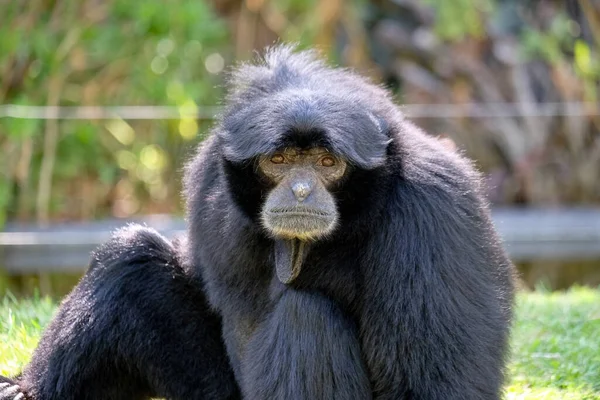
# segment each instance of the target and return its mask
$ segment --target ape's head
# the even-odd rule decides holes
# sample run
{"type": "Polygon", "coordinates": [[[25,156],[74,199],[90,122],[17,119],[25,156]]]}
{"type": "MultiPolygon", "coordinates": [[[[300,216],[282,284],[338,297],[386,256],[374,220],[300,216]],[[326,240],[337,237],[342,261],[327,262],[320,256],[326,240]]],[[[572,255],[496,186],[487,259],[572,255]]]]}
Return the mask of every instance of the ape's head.
{"type": "Polygon", "coordinates": [[[348,199],[361,197],[359,192],[369,190],[364,180],[358,181],[352,177],[358,172],[373,171],[384,164],[390,138],[385,120],[381,115],[386,112],[389,100],[383,91],[348,72],[328,68],[311,53],[293,53],[290,48],[282,47],[268,51],[264,64],[241,67],[234,73],[226,113],[216,132],[223,158],[227,182],[236,204],[275,241],[276,266],[279,279],[284,283],[289,283],[297,277],[310,244],[337,233],[338,222],[344,217],[337,206],[341,196],[348,199]]]}

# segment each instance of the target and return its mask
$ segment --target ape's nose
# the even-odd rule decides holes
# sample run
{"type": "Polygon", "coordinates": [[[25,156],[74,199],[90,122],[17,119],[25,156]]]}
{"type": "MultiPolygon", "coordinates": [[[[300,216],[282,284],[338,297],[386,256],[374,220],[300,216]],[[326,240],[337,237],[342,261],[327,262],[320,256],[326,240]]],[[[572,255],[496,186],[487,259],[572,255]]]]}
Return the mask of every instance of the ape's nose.
{"type": "Polygon", "coordinates": [[[308,196],[311,192],[311,188],[309,184],[305,182],[297,182],[293,184],[291,188],[297,200],[300,202],[304,201],[308,196]]]}

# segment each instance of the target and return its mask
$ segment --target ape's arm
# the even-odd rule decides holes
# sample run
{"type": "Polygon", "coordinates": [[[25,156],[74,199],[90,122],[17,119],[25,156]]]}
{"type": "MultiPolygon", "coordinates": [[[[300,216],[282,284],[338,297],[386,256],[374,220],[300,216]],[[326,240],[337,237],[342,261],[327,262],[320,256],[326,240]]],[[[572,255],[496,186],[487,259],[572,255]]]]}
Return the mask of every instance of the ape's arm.
{"type": "MultiPolygon", "coordinates": [[[[131,226],[120,231],[94,254],[90,268],[77,286],[63,302],[53,320],[47,328],[30,362],[17,382],[27,399],[40,400],[126,400],[146,399],[152,397],[166,397],[170,399],[238,399],[238,390],[222,344],[220,319],[209,310],[200,283],[191,281],[178,263],[177,249],[155,231],[138,226],[131,226]]],[[[9,392],[5,395],[0,387],[0,400],[13,400],[9,392]]]]}
{"type": "Polygon", "coordinates": [[[336,304],[319,294],[296,291],[288,288],[282,295],[270,316],[260,324],[248,344],[242,360],[243,390],[245,397],[249,399],[371,399],[370,384],[361,354],[355,326],[344,316],[336,304]]]}
{"type": "MultiPolygon", "coordinates": [[[[395,252],[368,252],[363,262],[365,286],[364,313],[360,321],[365,359],[374,380],[374,395],[378,399],[485,400],[500,399],[511,313],[510,308],[513,290],[510,275],[511,265],[501,247],[488,217],[474,197],[465,190],[453,199],[438,186],[433,186],[431,178],[427,185],[397,186],[397,203],[403,205],[373,237],[375,248],[382,248],[387,243],[395,243],[395,252]]],[[[445,182],[458,186],[447,177],[445,182]]]]}

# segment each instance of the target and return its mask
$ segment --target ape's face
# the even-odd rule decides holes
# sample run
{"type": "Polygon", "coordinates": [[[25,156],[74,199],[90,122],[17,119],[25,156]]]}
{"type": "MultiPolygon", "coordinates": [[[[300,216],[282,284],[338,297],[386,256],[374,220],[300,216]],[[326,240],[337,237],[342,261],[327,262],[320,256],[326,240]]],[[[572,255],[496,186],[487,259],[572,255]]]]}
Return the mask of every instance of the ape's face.
{"type": "Polygon", "coordinates": [[[344,158],[322,147],[316,146],[301,148],[292,146],[258,157],[258,173],[262,180],[267,180],[271,188],[261,208],[260,214],[263,226],[275,241],[275,260],[277,276],[282,283],[288,284],[298,277],[305,258],[309,250],[310,243],[321,239],[333,231],[338,220],[338,213],[334,197],[330,191],[344,176],[347,169],[347,163],[344,158]]]}
{"type": "Polygon", "coordinates": [[[343,177],[346,170],[346,162],[340,157],[321,147],[314,147],[304,150],[297,148],[286,148],[269,155],[260,157],[259,162],[259,172],[274,185],[267,198],[261,210],[261,215],[264,226],[273,237],[280,239],[308,241],[317,240],[329,234],[334,228],[338,218],[338,214],[334,198],[328,189],[335,185],[343,177]]]}

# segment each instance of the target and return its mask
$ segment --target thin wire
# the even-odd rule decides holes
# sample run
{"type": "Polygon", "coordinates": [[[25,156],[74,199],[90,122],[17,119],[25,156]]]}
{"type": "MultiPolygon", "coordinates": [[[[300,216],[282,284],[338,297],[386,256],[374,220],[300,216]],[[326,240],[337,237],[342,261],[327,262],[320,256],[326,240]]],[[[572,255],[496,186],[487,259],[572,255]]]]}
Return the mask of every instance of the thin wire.
{"type": "MultiPolygon", "coordinates": [[[[206,106],[190,109],[181,108],[174,106],[35,106],[8,104],[0,106],[0,118],[34,119],[85,120],[101,120],[119,118],[133,120],[157,120],[191,118],[206,120],[214,119],[221,111],[223,107],[215,106],[206,106]]],[[[400,107],[405,114],[411,118],[505,118],[509,117],[596,116],[600,115],[600,104],[590,102],[548,102],[546,103],[488,103],[484,104],[476,103],[452,104],[408,104],[400,107]]]]}
{"type": "Polygon", "coordinates": [[[490,103],[486,104],[476,103],[454,104],[415,104],[400,106],[408,117],[415,118],[495,118],[518,117],[541,117],[564,116],[595,116],[600,115],[600,107],[598,103],[584,102],[558,102],[536,103],[505,103],[490,103]]]}
{"type": "Polygon", "coordinates": [[[7,105],[0,105],[0,118],[34,119],[53,120],[101,120],[119,118],[134,120],[149,120],[195,118],[202,119],[214,119],[217,114],[223,109],[217,106],[211,106],[188,109],[172,106],[33,106],[9,104],[7,105]]]}

